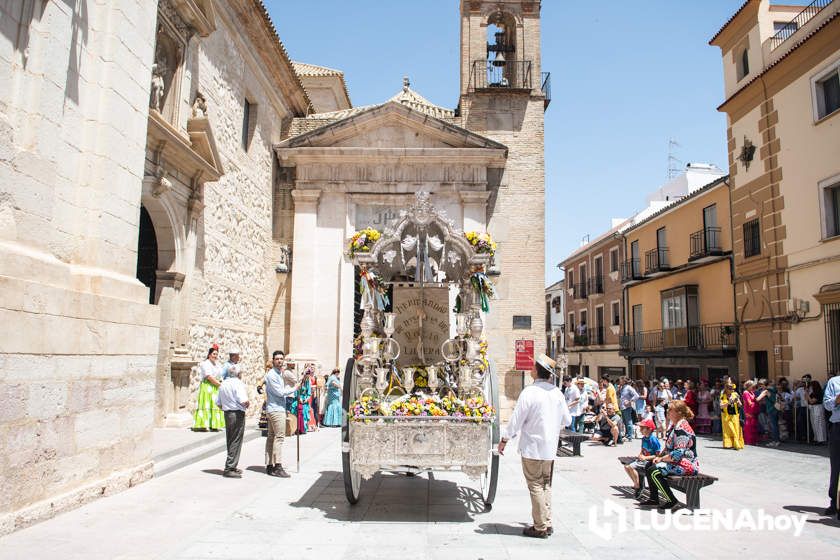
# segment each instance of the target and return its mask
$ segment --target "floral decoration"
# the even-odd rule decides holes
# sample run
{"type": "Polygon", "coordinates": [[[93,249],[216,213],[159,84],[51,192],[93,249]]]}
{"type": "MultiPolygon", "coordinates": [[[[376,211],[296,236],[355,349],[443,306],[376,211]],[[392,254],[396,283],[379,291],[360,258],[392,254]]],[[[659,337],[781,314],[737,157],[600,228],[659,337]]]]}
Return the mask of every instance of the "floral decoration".
{"type": "Polygon", "coordinates": [[[364,309],[368,304],[379,310],[383,311],[388,307],[389,301],[387,290],[378,273],[374,270],[365,267],[361,267],[360,272],[359,288],[361,297],[360,308],[364,309]]]}
{"type": "Polygon", "coordinates": [[[365,229],[355,232],[350,239],[347,252],[350,257],[354,256],[358,253],[369,253],[374,245],[381,237],[381,232],[370,227],[365,228],[365,229]]]}
{"type": "Polygon", "coordinates": [[[488,254],[493,257],[497,248],[497,244],[493,240],[489,233],[481,233],[474,231],[469,231],[464,234],[467,240],[477,253],[482,254],[488,254]]]}
{"type": "Polygon", "coordinates": [[[423,393],[405,395],[386,403],[373,396],[366,395],[351,404],[350,411],[350,419],[354,421],[361,421],[370,422],[373,417],[441,417],[448,416],[478,422],[490,422],[495,418],[496,410],[479,396],[463,400],[453,396],[427,395],[423,393]]]}

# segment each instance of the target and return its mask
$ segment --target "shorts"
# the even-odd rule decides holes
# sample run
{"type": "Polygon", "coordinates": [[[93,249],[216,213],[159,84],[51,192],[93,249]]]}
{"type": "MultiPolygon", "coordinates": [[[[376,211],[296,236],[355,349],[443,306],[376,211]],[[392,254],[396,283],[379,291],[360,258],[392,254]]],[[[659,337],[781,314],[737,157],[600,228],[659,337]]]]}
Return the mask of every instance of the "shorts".
{"type": "Polygon", "coordinates": [[[644,469],[648,466],[650,462],[648,461],[641,461],[637,459],[637,460],[633,461],[626,466],[636,469],[644,469]]]}
{"type": "Polygon", "coordinates": [[[601,429],[598,430],[599,435],[603,437],[608,439],[612,439],[613,437],[612,433],[610,429],[605,430],[601,429]]]}
{"type": "Polygon", "coordinates": [[[656,407],[655,413],[656,417],[656,422],[657,426],[665,426],[665,409],[662,407],[656,407]]]}

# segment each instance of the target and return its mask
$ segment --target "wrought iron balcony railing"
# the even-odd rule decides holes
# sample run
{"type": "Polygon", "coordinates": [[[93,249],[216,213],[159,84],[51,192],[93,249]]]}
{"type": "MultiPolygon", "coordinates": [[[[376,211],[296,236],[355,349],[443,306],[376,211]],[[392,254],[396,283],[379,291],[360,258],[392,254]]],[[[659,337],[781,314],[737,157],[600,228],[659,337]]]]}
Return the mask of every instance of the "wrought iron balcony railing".
{"type": "Polygon", "coordinates": [[[621,268],[621,275],[623,284],[634,280],[640,280],[644,278],[641,268],[641,264],[639,259],[630,259],[623,262],[621,268]]]}
{"type": "Polygon", "coordinates": [[[671,353],[683,351],[704,352],[736,352],[738,344],[738,330],[735,324],[729,323],[719,323],[652,331],[645,331],[621,335],[619,344],[621,352],[626,354],[645,353],[671,353]]]}
{"type": "Polygon", "coordinates": [[[669,270],[668,257],[668,247],[660,247],[645,253],[645,259],[646,263],[645,272],[646,275],[669,270]]]}
{"type": "Polygon", "coordinates": [[[604,283],[602,275],[597,275],[589,278],[588,295],[590,296],[604,293],[604,283]]]}
{"type": "Polygon", "coordinates": [[[605,340],[604,335],[604,327],[597,327],[588,330],[588,339],[589,345],[603,345],[605,340]]]}
{"type": "Polygon", "coordinates": [[[533,88],[532,69],[532,61],[506,61],[502,66],[497,66],[488,60],[473,61],[471,72],[470,83],[472,90],[500,89],[529,90],[533,88]]]}
{"type": "Polygon", "coordinates": [[[707,227],[699,231],[695,232],[690,235],[690,253],[689,260],[694,260],[710,256],[714,256],[723,254],[723,250],[721,246],[721,227],[707,227]]]}
{"type": "Polygon", "coordinates": [[[550,72],[542,72],[542,82],[541,89],[544,96],[544,110],[548,107],[551,101],[551,77],[550,72]]]}
{"type": "Polygon", "coordinates": [[[792,20],[786,23],[770,40],[770,47],[771,51],[776,49],[786,41],[809,21],[826,7],[831,4],[834,0],[815,0],[808,5],[792,20]]]}
{"type": "Polygon", "coordinates": [[[584,281],[574,284],[574,299],[578,300],[581,299],[586,299],[588,295],[588,281],[584,281]]]}

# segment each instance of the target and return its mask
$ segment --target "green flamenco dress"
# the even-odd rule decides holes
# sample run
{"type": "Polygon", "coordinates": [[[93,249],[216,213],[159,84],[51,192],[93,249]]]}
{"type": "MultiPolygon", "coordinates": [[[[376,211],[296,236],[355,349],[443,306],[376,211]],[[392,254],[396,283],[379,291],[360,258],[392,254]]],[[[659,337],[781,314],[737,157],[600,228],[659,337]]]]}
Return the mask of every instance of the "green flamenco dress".
{"type": "Polygon", "coordinates": [[[197,406],[194,417],[194,423],[193,430],[221,430],[225,428],[225,423],[223,411],[215,402],[220,389],[207,380],[207,375],[211,375],[218,380],[221,380],[222,370],[221,365],[216,365],[207,360],[201,364],[202,379],[198,391],[197,406]]]}

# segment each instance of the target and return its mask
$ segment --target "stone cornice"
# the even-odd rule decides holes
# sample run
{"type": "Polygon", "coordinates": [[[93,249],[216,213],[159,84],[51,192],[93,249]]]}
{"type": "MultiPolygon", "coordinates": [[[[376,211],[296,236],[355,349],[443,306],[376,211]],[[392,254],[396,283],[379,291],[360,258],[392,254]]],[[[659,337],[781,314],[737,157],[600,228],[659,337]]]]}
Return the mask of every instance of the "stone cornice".
{"type": "Polygon", "coordinates": [[[173,6],[186,24],[193,28],[201,37],[207,37],[216,29],[215,18],[215,9],[213,5],[213,0],[170,0],[173,6]]]}
{"type": "Polygon", "coordinates": [[[344,163],[394,162],[410,164],[442,164],[446,165],[469,164],[478,164],[490,167],[503,167],[507,161],[504,150],[488,148],[381,148],[349,147],[289,148],[277,147],[275,150],[280,161],[285,165],[291,164],[300,165],[304,164],[325,163],[333,164],[344,163]]]}
{"type": "Polygon", "coordinates": [[[199,127],[191,132],[189,137],[184,137],[181,132],[168,122],[155,109],[150,109],[148,120],[147,148],[153,152],[159,152],[165,163],[164,168],[168,166],[176,168],[186,176],[196,178],[198,183],[218,180],[223,173],[209,127],[199,127]],[[215,156],[215,161],[208,161],[202,154],[215,156]]]}
{"type": "Polygon", "coordinates": [[[489,198],[491,194],[489,191],[481,191],[463,190],[459,190],[459,195],[462,202],[466,204],[471,203],[486,203],[489,198]]]}
{"type": "Polygon", "coordinates": [[[268,13],[261,0],[225,0],[236,15],[241,25],[240,29],[248,38],[256,54],[264,65],[266,71],[282,94],[285,101],[289,106],[294,116],[305,116],[313,111],[311,102],[276,31],[268,13]]]}
{"type": "Polygon", "coordinates": [[[317,204],[320,198],[322,192],[321,189],[310,188],[304,189],[297,188],[291,191],[291,195],[295,202],[295,204],[304,204],[308,203],[313,204],[317,204]]]}

